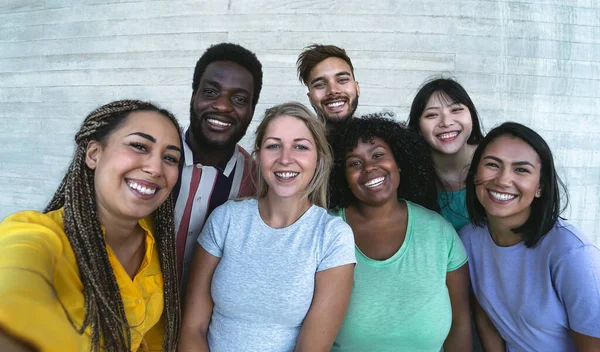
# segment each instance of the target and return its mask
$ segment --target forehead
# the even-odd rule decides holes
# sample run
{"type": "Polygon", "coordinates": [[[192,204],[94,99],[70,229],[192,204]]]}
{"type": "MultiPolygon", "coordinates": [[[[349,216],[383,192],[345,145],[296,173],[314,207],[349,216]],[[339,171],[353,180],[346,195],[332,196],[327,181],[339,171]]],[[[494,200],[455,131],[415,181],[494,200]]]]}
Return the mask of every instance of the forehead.
{"type": "Polygon", "coordinates": [[[141,132],[149,135],[155,138],[157,142],[162,141],[170,144],[179,145],[179,136],[176,128],[172,121],[167,117],[159,113],[152,111],[136,111],[128,114],[126,118],[120,127],[112,133],[112,136],[119,137],[125,137],[134,132],[141,132]]]}
{"type": "Polygon", "coordinates": [[[200,85],[214,82],[219,84],[220,86],[228,88],[235,88],[244,89],[253,95],[253,76],[246,68],[232,61],[215,61],[206,66],[206,68],[200,80],[200,85]]]}
{"type": "Polygon", "coordinates": [[[390,151],[390,147],[386,141],[379,137],[372,137],[365,141],[360,137],[355,147],[348,153],[361,153],[361,152],[365,153],[376,147],[381,147],[389,151],[390,151]]]}
{"type": "Polygon", "coordinates": [[[310,72],[309,81],[317,77],[324,76],[332,76],[338,73],[343,72],[347,72],[351,74],[351,69],[348,63],[342,59],[337,57],[330,57],[315,65],[310,72]]]}
{"type": "Polygon", "coordinates": [[[314,138],[311,132],[304,122],[300,119],[289,115],[282,115],[273,119],[267,126],[264,138],[274,137],[290,139],[303,138],[308,139],[314,142],[314,138]]]}
{"type": "Polygon", "coordinates": [[[435,92],[431,94],[431,95],[427,101],[426,105],[427,107],[432,106],[449,106],[456,103],[461,104],[463,103],[461,102],[455,101],[455,99],[451,98],[446,92],[442,91],[435,91],[435,92]]]}
{"type": "Polygon", "coordinates": [[[536,151],[527,143],[521,139],[510,135],[504,135],[497,138],[488,144],[483,154],[483,157],[490,155],[498,157],[503,160],[509,161],[528,161],[532,163],[540,163],[540,158],[536,151]]]}

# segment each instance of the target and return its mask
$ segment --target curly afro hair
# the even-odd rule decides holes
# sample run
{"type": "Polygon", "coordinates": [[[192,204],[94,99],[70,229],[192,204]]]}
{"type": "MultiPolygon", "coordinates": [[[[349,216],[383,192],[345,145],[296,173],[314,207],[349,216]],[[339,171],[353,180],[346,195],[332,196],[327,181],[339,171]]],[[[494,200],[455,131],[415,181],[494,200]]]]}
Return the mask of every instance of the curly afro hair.
{"type": "Polygon", "coordinates": [[[436,175],[429,149],[422,137],[408,130],[405,124],[391,119],[394,115],[388,112],[367,115],[345,122],[330,138],[334,156],[334,163],[330,181],[330,208],[335,209],[345,208],[357,199],[350,190],[345,174],[346,155],[358,145],[359,140],[366,142],[371,141],[376,137],[380,138],[388,144],[396,162],[401,171],[401,180],[398,189],[398,198],[407,200],[438,212],[439,208],[437,201],[436,175]]]}

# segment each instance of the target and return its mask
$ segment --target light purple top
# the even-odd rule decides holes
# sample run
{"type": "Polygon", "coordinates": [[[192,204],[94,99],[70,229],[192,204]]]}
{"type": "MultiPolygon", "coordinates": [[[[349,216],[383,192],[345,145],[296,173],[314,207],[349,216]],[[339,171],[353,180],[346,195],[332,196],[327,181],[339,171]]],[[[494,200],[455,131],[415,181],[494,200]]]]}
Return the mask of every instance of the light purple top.
{"type": "Polygon", "coordinates": [[[534,248],[528,248],[522,243],[508,247],[499,247],[493,241],[486,227],[465,226],[459,233],[468,255],[471,281],[474,293],[479,302],[506,342],[507,351],[575,351],[575,345],[569,334],[570,330],[586,335],[600,338],[600,249],[574,227],[559,219],[553,229],[544,236],[534,248]]]}

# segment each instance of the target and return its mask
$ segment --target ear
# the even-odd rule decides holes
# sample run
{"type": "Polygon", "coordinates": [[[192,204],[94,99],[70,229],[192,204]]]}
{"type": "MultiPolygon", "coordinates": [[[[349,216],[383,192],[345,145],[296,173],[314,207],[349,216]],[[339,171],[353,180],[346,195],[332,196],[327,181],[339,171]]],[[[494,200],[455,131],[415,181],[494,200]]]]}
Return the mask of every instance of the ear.
{"type": "Polygon", "coordinates": [[[310,101],[310,89],[306,94],[310,101]]]}
{"type": "Polygon", "coordinates": [[[541,197],[542,193],[542,186],[540,185],[536,191],[535,196],[537,198],[541,197]]]}
{"type": "Polygon", "coordinates": [[[360,88],[359,83],[358,81],[354,82],[356,83],[357,93],[357,97],[361,96],[360,95],[360,88]]]}
{"type": "Polygon", "coordinates": [[[102,147],[99,142],[95,141],[96,140],[92,140],[88,142],[88,143],[85,160],[86,164],[89,168],[93,170],[96,168],[98,160],[99,155],[101,151],[102,147]]]}

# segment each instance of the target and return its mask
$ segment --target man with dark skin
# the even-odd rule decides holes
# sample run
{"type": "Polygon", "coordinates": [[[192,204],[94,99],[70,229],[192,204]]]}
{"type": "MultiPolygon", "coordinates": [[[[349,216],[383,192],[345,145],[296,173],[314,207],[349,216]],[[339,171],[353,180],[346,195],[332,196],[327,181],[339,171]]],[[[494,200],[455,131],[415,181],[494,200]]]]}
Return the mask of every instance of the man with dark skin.
{"type": "Polygon", "coordinates": [[[238,143],[245,134],[252,119],[262,86],[262,67],[255,54],[236,44],[222,43],[210,47],[197,62],[194,74],[190,104],[190,126],[183,131],[183,153],[180,165],[180,178],[174,189],[177,248],[179,270],[183,289],[187,280],[187,268],[191,262],[197,238],[207,218],[214,209],[228,200],[240,197],[253,195],[255,190],[252,178],[255,168],[253,158],[238,143]]]}
{"type": "Polygon", "coordinates": [[[360,90],[359,83],[355,81],[353,65],[344,49],[331,45],[314,44],[305,48],[298,58],[297,63],[297,69],[299,78],[308,88],[307,96],[317,115],[325,121],[329,133],[336,125],[348,119],[353,118],[357,107],[360,90]]]}

